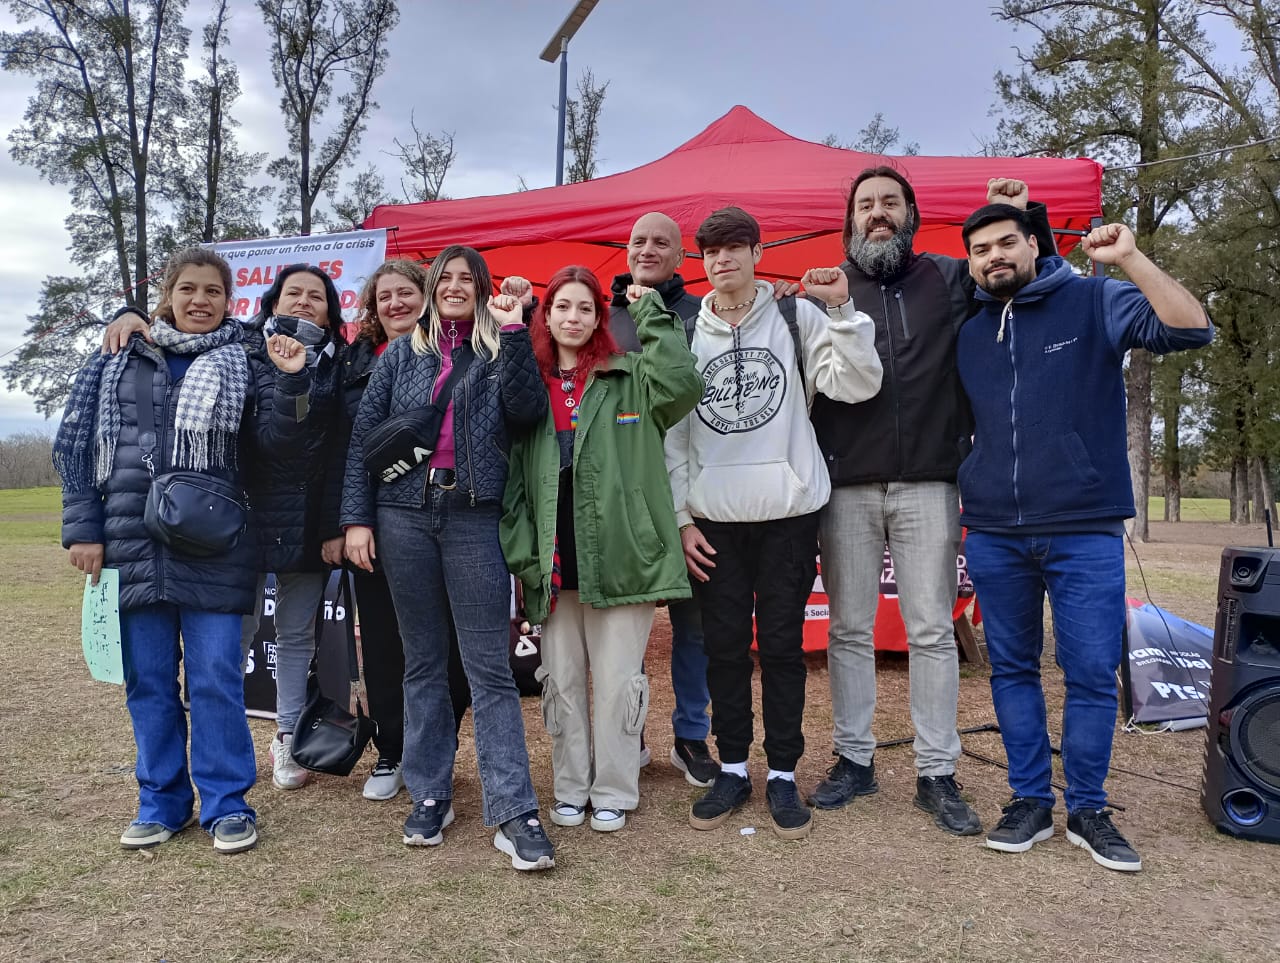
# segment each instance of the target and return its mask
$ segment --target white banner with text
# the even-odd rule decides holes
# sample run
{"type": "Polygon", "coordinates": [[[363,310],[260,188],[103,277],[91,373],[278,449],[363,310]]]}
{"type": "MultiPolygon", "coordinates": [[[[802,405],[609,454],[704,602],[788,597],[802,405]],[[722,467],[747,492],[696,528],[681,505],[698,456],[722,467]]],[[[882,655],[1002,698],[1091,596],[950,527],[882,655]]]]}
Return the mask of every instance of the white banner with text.
{"type": "Polygon", "coordinates": [[[231,315],[242,321],[252,318],[260,309],[262,296],[276,280],[281,270],[293,264],[304,263],[317,266],[333,280],[338,292],[345,322],[354,321],[359,293],[369,276],[385,260],[386,238],[385,228],[301,237],[221,242],[210,246],[231,265],[235,287],[231,315]]]}

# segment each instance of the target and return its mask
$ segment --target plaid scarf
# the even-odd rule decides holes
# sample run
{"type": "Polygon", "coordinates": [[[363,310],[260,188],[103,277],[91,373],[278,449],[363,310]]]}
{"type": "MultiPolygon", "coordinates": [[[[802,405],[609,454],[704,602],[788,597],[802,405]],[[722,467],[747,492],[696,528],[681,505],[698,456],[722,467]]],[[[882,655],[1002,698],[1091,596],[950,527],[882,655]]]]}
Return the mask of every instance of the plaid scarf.
{"type": "MultiPolygon", "coordinates": [[[[185,374],[176,400],[175,437],[172,465],[201,471],[211,466],[226,467],[234,463],[235,443],[248,390],[249,374],[248,362],[242,347],[243,332],[240,323],[230,318],[212,332],[197,334],[180,332],[164,319],[156,319],[151,328],[152,339],[162,352],[197,356],[185,374]]],[[[95,353],[81,370],[72,388],[54,444],[53,461],[67,493],[79,493],[98,488],[110,476],[122,422],[118,386],[132,352],[145,353],[160,365],[165,365],[164,356],[135,335],[126,350],[110,356],[95,353]]],[[[138,404],[149,398],[145,386],[137,386],[138,404]]]]}

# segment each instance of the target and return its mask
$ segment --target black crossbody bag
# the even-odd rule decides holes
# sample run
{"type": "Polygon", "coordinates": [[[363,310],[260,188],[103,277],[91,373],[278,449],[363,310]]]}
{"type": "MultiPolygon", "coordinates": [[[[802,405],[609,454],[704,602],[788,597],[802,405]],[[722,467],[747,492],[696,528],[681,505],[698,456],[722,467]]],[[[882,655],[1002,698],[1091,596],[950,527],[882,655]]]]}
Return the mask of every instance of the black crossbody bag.
{"type": "Polygon", "coordinates": [[[150,536],[179,555],[200,558],[225,554],[235,548],[247,527],[247,511],[243,489],[234,484],[211,474],[192,470],[178,470],[156,475],[154,461],[158,439],[152,401],[156,364],[151,358],[140,354],[137,367],[136,402],[139,442],[143,461],[151,477],[144,512],[144,527],[150,536]]]}
{"type": "Polygon", "coordinates": [[[464,342],[435,402],[406,412],[386,420],[368,432],[363,441],[363,463],[371,474],[385,483],[396,481],[430,456],[436,448],[444,416],[455,386],[476,358],[469,342],[464,342]]]}

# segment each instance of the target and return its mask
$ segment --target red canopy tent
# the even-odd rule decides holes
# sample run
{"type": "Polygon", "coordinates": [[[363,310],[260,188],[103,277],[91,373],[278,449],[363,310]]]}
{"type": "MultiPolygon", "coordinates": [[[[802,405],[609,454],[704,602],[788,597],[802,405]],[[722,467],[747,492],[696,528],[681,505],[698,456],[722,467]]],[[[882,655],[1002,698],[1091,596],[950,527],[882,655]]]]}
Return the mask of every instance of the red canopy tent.
{"type": "MultiPolygon", "coordinates": [[[[648,211],[661,211],[675,219],[682,229],[686,250],[697,252],[691,238],[700,222],[715,209],[736,203],[760,220],[767,249],[759,269],[762,276],[798,278],[808,267],[830,265],[842,260],[840,234],[848,185],[860,169],[887,161],[881,156],[823,146],[791,137],[739,105],[690,140],[659,159],[636,169],[582,183],[502,195],[376,208],[364,227],[389,229],[388,253],[426,261],[450,243],[465,243],[482,250],[496,278],[518,273],[541,285],[561,266],[577,263],[591,267],[606,284],[614,274],[625,271],[625,246],[634,220],[648,211]]],[[[985,201],[988,177],[1015,176],[1029,183],[1033,199],[1046,203],[1054,228],[1085,231],[1100,212],[1101,166],[1089,159],[906,156],[891,159],[915,188],[921,217],[916,249],[963,255],[958,228],[966,216],[985,201]]],[[[685,260],[680,272],[695,291],[707,290],[700,260],[694,257],[685,260]]],[[[1068,234],[1059,245],[1065,253],[1077,240],[1068,234]]]]}

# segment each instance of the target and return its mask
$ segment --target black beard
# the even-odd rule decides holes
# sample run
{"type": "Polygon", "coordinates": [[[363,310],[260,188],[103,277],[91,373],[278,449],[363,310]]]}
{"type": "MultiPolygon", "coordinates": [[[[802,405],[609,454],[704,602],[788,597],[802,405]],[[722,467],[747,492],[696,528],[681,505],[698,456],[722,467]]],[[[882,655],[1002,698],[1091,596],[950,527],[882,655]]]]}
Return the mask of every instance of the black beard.
{"type": "Polygon", "coordinates": [[[1010,300],[1025,286],[1035,280],[1036,274],[1034,268],[1023,269],[1013,265],[1014,273],[1005,279],[994,282],[986,278],[981,286],[990,294],[999,300],[1010,300]]]}
{"type": "Polygon", "coordinates": [[[871,241],[863,234],[852,234],[849,241],[848,255],[851,262],[868,276],[882,280],[896,276],[906,264],[912,252],[914,229],[907,225],[896,229],[892,237],[883,241],[871,241]]]}

